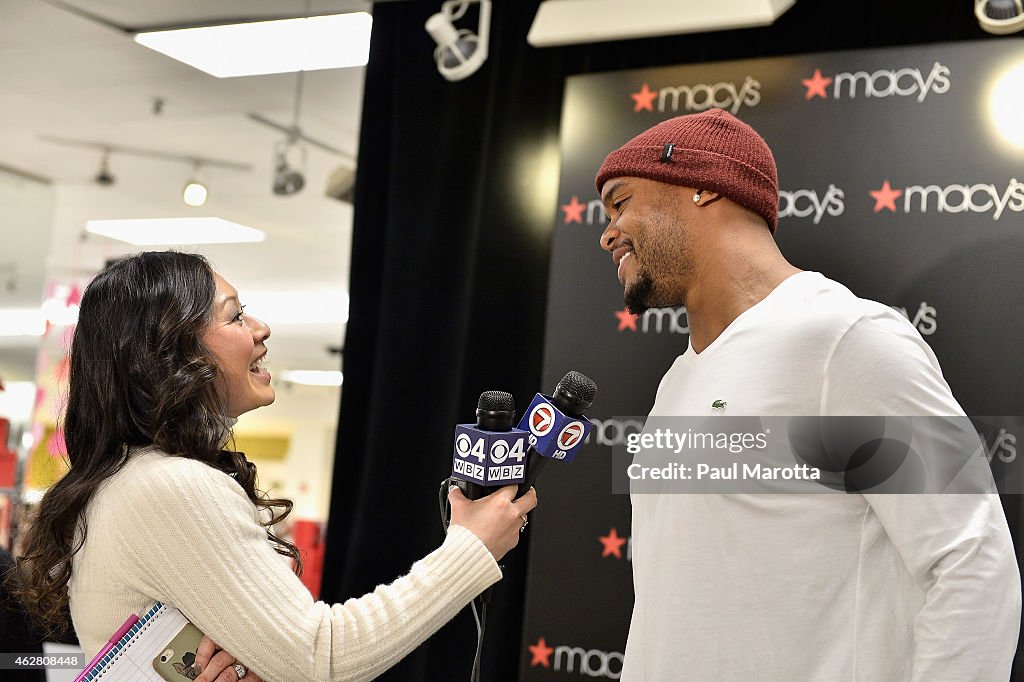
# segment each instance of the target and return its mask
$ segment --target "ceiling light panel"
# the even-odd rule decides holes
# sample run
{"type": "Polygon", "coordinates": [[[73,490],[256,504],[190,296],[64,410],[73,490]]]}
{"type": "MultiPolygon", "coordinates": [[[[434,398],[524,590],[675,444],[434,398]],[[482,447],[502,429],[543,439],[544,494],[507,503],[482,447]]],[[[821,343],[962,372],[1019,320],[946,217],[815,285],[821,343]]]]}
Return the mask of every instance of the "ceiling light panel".
{"type": "Polygon", "coordinates": [[[539,7],[527,39],[532,46],[540,47],[622,40],[769,25],[794,4],[796,0],[732,0],[714,3],[702,0],[562,0],[545,0],[539,7]]]}
{"type": "Polygon", "coordinates": [[[86,231],[139,246],[168,245],[182,245],[253,242],[261,242],[266,237],[262,231],[219,218],[211,217],[188,218],[133,219],[115,220],[91,220],[86,223],[86,231]]]}
{"type": "Polygon", "coordinates": [[[46,329],[46,320],[44,314],[38,307],[34,309],[0,309],[0,336],[40,336],[44,334],[46,329]]]}
{"type": "Polygon", "coordinates": [[[330,287],[301,291],[242,291],[241,297],[252,315],[270,324],[299,325],[322,324],[343,324],[347,322],[349,309],[349,296],[343,289],[330,287]]]}
{"type": "Polygon", "coordinates": [[[300,370],[282,371],[281,377],[284,381],[297,384],[316,386],[341,386],[343,383],[343,375],[341,371],[300,370]]]}
{"type": "Polygon", "coordinates": [[[368,60],[372,18],[367,12],[357,12],[324,16],[140,33],[135,36],[136,42],[219,78],[365,66],[368,60]]]}

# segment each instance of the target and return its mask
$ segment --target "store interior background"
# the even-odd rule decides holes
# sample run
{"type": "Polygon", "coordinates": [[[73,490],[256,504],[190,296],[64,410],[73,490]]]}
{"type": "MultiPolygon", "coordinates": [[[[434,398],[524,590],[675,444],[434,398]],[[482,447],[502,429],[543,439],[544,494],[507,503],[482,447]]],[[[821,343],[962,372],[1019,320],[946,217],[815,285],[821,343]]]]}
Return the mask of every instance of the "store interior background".
{"type": "MultiPolygon", "coordinates": [[[[204,254],[239,291],[248,312],[272,325],[267,362],[279,397],[273,406],[242,416],[235,432],[258,462],[262,486],[296,501],[295,517],[323,522],[327,515],[340,387],[301,385],[280,379],[287,370],[340,370],[348,298],[347,289],[353,206],[325,193],[333,175],[351,175],[355,167],[364,67],[305,72],[299,123],[304,133],[337,148],[341,155],[304,143],[305,163],[292,156],[307,180],[304,190],[292,196],[276,196],[271,189],[275,148],[287,135],[248,118],[253,112],[284,125],[292,124],[297,73],[218,79],[135,43],[125,28],[194,25],[230,17],[277,18],[303,12],[301,1],[140,3],[118,0],[76,2],[68,6],[32,0],[4,0],[0,5],[0,188],[0,309],[39,308],[42,297],[66,300],[111,258],[146,249],[84,231],[86,220],[101,219],[215,216],[263,230],[266,240],[256,243],[172,247],[204,254]],[[182,200],[182,189],[194,170],[192,163],[118,153],[120,147],[227,161],[251,167],[247,171],[201,165],[198,171],[210,194],[204,207],[189,207],[182,200]],[[99,149],[57,144],[45,137],[110,144],[109,171],[116,181],[108,187],[95,182],[104,153],[99,149]]],[[[30,453],[41,437],[39,417],[52,424],[59,409],[60,391],[48,390],[42,412],[34,409],[38,373],[48,375],[66,346],[62,327],[54,326],[45,337],[0,336],[0,376],[8,389],[0,395],[0,414],[13,416],[11,442],[30,453]]],[[[310,6],[315,13],[370,10],[369,2],[319,1],[310,6]]],[[[47,477],[28,471],[28,496],[47,477]]],[[[39,385],[53,386],[46,375],[39,385]]]]}
{"type": "MultiPolygon", "coordinates": [[[[242,417],[235,429],[241,440],[273,454],[257,459],[262,487],[296,501],[295,518],[328,521],[323,597],[336,602],[396,577],[439,542],[434,494],[449,458],[452,423],[469,420],[479,391],[499,387],[525,398],[539,386],[550,238],[557,209],[557,144],[564,78],[574,74],[697,62],[959,40],[999,40],[978,28],[970,0],[843,3],[800,0],[771,27],[540,49],[525,42],[540,0],[496,0],[489,61],[464,83],[448,83],[437,74],[423,21],[440,8],[441,0],[312,1],[312,13],[373,11],[374,35],[369,66],[305,73],[300,124],[305,133],[343,150],[340,156],[306,145],[305,190],[287,198],[272,194],[273,149],[285,135],[250,120],[252,111],[285,124],[292,121],[296,73],[219,80],[137,45],[122,30],[301,15],[302,0],[135,2],[127,0],[0,0],[0,310],[38,307],[46,297],[83,284],[109,259],[141,248],[84,233],[84,221],[99,218],[214,215],[264,230],[264,243],[179,248],[203,252],[240,292],[248,311],[272,325],[269,357],[278,397],[273,406],[242,417]],[[98,187],[101,152],[47,143],[42,134],[247,163],[249,172],[203,168],[210,199],[202,209],[188,208],[180,198],[192,165],[113,153],[109,162],[115,185],[98,187]],[[346,401],[341,388],[288,384],[279,379],[283,370],[345,370],[346,401]],[[395,477],[396,454],[408,450],[409,433],[393,427],[395,414],[418,414],[420,458],[408,458],[404,476],[395,477]],[[325,195],[332,174],[355,167],[360,157],[354,205],[325,195]]],[[[59,326],[44,338],[0,336],[0,416],[9,416],[14,426],[9,445],[27,459],[31,452],[35,397],[41,349],[50,370],[63,340],[59,326]]],[[[484,679],[513,680],[522,657],[519,628],[526,545],[510,558],[488,630],[484,679]]],[[[471,663],[472,619],[464,613],[386,679],[460,679],[471,663]]],[[[557,504],[557,491],[545,491],[547,503],[557,504]]]]}

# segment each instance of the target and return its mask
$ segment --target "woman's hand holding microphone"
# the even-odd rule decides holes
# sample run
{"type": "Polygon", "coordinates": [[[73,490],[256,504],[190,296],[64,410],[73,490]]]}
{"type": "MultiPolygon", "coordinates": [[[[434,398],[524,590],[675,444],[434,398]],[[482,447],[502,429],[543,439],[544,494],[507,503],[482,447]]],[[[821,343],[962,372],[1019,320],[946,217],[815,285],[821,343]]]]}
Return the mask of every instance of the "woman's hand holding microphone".
{"type": "Polygon", "coordinates": [[[518,499],[514,499],[518,489],[517,485],[507,485],[478,500],[468,500],[459,488],[454,487],[449,491],[448,500],[451,506],[451,525],[460,525],[475,534],[485,545],[496,561],[500,561],[505,554],[517,545],[521,531],[527,523],[527,514],[537,506],[537,495],[534,487],[518,499]]]}

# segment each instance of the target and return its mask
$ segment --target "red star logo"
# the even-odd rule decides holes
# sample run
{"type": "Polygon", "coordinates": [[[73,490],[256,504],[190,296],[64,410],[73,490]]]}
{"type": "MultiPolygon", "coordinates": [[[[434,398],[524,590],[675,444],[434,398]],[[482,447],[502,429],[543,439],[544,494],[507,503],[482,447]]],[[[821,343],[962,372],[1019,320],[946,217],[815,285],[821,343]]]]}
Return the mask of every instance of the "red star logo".
{"type": "Polygon", "coordinates": [[[657,97],[658,92],[650,89],[647,83],[644,83],[640,91],[630,95],[634,102],[634,112],[639,112],[644,110],[653,112],[653,100],[657,97]]]}
{"type": "Polygon", "coordinates": [[[561,206],[561,210],[565,212],[564,223],[562,224],[567,224],[571,222],[582,224],[582,213],[587,204],[579,202],[578,198],[575,194],[569,203],[561,206]]]}
{"type": "Polygon", "coordinates": [[[884,208],[896,213],[895,200],[903,194],[903,190],[893,189],[890,185],[889,181],[885,180],[880,190],[872,191],[868,192],[875,200],[874,212],[879,212],[884,208]]]}
{"type": "Polygon", "coordinates": [[[826,88],[833,82],[833,78],[829,77],[824,77],[821,73],[820,69],[816,69],[811,79],[802,79],[802,83],[807,89],[805,96],[805,100],[809,100],[816,96],[827,100],[826,88]]]}
{"type": "Polygon", "coordinates": [[[624,308],[623,310],[614,312],[619,321],[617,331],[623,331],[625,328],[635,332],[637,329],[636,321],[638,316],[632,314],[628,309],[624,308]]]}
{"type": "Polygon", "coordinates": [[[617,529],[613,527],[607,536],[599,536],[599,541],[604,547],[602,553],[602,557],[607,557],[613,555],[617,558],[622,559],[622,553],[621,548],[628,540],[617,535],[617,529]]]}
{"type": "Polygon", "coordinates": [[[544,637],[540,637],[535,645],[530,645],[527,647],[532,656],[531,662],[531,666],[543,665],[542,666],[550,669],[550,655],[554,652],[554,648],[548,646],[544,637]]]}

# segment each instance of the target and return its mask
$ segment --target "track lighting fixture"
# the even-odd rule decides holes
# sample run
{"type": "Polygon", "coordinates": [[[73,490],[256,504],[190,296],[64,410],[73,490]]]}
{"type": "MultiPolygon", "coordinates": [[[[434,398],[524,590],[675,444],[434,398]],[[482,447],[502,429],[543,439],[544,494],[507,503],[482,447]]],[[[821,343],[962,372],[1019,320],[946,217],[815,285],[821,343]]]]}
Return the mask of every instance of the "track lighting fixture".
{"type": "Polygon", "coordinates": [[[246,172],[251,171],[251,166],[233,161],[140,148],[114,144],[104,141],[79,140],[40,134],[41,139],[60,145],[79,148],[96,149],[102,153],[100,169],[93,179],[99,186],[112,186],[117,180],[110,171],[109,165],[110,157],[114,153],[136,157],[191,164],[193,169],[188,181],[182,191],[182,200],[190,206],[203,206],[207,198],[208,189],[202,181],[202,171],[207,167],[246,172]]]}
{"type": "Polygon", "coordinates": [[[290,165],[287,157],[290,150],[298,147],[293,142],[287,141],[279,144],[275,147],[275,168],[272,188],[274,193],[281,196],[289,196],[297,193],[303,189],[305,182],[304,176],[297,170],[290,165]]]}
{"type": "Polygon", "coordinates": [[[116,183],[116,179],[111,173],[109,169],[109,164],[110,150],[106,149],[103,154],[99,171],[94,178],[94,180],[98,185],[106,187],[111,186],[116,183]]]}
{"type": "Polygon", "coordinates": [[[183,191],[183,200],[185,204],[195,207],[199,207],[205,204],[208,194],[208,188],[199,179],[201,167],[199,162],[195,162],[193,172],[186,184],[183,191]]]}
{"type": "Polygon", "coordinates": [[[1024,30],[1024,2],[1020,0],[975,0],[975,13],[981,27],[987,32],[1001,35],[1014,33],[1024,30]]]}
{"type": "Polygon", "coordinates": [[[441,12],[432,15],[425,23],[425,28],[437,44],[434,55],[438,70],[444,78],[450,81],[462,80],[476,72],[487,59],[488,52],[491,0],[450,0],[442,4],[441,12]],[[467,29],[456,30],[453,22],[462,18],[472,3],[480,4],[478,27],[478,35],[467,29]]]}

